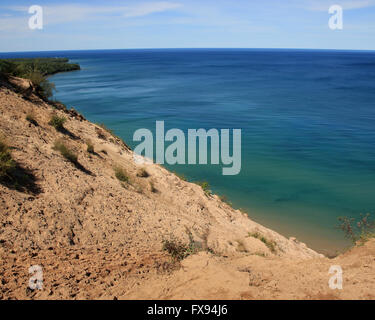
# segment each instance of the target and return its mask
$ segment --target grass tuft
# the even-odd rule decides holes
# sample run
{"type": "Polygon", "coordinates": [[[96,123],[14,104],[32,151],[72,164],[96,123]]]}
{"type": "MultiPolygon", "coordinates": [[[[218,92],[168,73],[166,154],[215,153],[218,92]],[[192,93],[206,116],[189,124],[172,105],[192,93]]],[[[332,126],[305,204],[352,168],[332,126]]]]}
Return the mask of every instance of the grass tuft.
{"type": "Polygon", "coordinates": [[[276,251],[276,242],[268,239],[262,235],[258,232],[253,232],[255,233],[249,233],[248,235],[251,237],[257,238],[258,239],[264,243],[270,250],[273,253],[277,252],[276,251]]]}
{"type": "Polygon", "coordinates": [[[173,260],[180,261],[197,252],[193,245],[189,244],[187,245],[180,241],[175,239],[170,239],[172,240],[164,240],[162,249],[170,254],[173,260]]]}
{"type": "Polygon", "coordinates": [[[10,148],[5,140],[5,138],[0,136],[0,180],[3,180],[11,178],[16,167],[16,163],[12,158],[12,156],[10,152],[10,148]]]}
{"type": "Polygon", "coordinates": [[[207,181],[204,181],[200,182],[196,182],[197,185],[201,186],[201,187],[207,196],[212,195],[212,191],[210,190],[210,186],[208,182],[207,181]]]}
{"type": "Polygon", "coordinates": [[[64,125],[66,121],[66,118],[64,117],[59,117],[58,115],[54,114],[51,118],[49,122],[49,125],[53,126],[56,130],[61,132],[65,130],[64,125]]]}
{"type": "Polygon", "coordinates": [[[172,237],[168,240],[163,240],[163,245],[162,249],[170,254],[173,260],[178,261],[180,261],[186,258],[191,255],[195,254],[200,251],[202,250],[202,245],[194,240],[191,232],[186,226],[186,232],[188,236],[189,240],[188,244],[183,243],[183,242],[172,237]]]}
{"type": "Polygon", "coordinates": [[[57,140],[54,145],[53,149],[60,152],[63,157],[74,164],[78,164],[78,156],[65,145],[61,140],[57,140]]]}
{"type": "Polygon", "coordinates": [[[93,145],[91,141],[89,140],[87,141],[86,142],[87,148],[87,152],[91,154],[95,154],[94,146],[93,145]]]}
{"type": "Polygon", "coordinates": [[[129,178],[126,172],[123,168],[119,167],[115,167],[114,169],[115,175],[118,180],[122,182],[129,182],[129,178]]]}

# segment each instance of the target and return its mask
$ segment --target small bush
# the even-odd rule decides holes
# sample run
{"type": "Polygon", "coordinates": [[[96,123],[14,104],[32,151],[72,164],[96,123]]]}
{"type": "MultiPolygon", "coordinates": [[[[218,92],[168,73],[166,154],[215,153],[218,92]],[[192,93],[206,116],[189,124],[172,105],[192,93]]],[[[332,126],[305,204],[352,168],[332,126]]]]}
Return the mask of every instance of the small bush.
{"type": "Polygon", "coordinates": [[[56,89],[55,84],[51,82],[46,79],[44,79],[40,84],[40,95],[46,100],[47,100],[53,96],[53,93],[56,89]]]}
{"type": "Polygon", "coordinates": [[[193,235],[190,230],[186,227],[185,228],[189,239],[189,243],[185,244],[179,240],[177,240],[172,237],[168,240],[163,240],[163,250],[168,252],[174,260],[179,261],[180,261],[193,254],[197,253],[197,252],[202,250],[202,245],[193,239],[193,235]]]}
{"type": "Polygon", "coordinates": [[[53,96],[53,91],[56,90],[55,87],[54,83],[50,82],[42,73],[37,70],[32,70],[34,71],[29,72],[25,77],[31,80],[31,81],[35,87],[36,91],[36,92],[39,96],[45,100],[47,100],[51,97],[53,96]]]}
{"type": "Polygon", "coordinates": [[[206,181],[202,181],[204,182],[199,182],[195,183],[198,184],[202,188],[206,195],[211,195],[212,193],[210,189],[210,186],[208,182],[206,181]]]}
{"type": "Polygon", "coordinates": [[[249,233],[249,236],[252,237],[256,238],[263,242],[270,250],[271,252],[275,253],[276,251],[276,243],[275,241],[269,240],[262,235],[258,232],[254,232],[256,233],[249,233]]]}
{"type": "Polygon", "coordinates": [[[5,140],[3,137],[0,137],[0,180],[10,179],[16,167],[16,163],[12,158],[10,151],[10,149],[5,140]]]}
{"type": "Polygon", "coordinates": [[[87,152],[91,154],[94,154],[95,153],[93,144],[92,143],[89,139],[86,143],[87,145],[87,152]]]}
{"type": "Polygon", "coordinates": [[[0,59],[0,74],[4,74],[29,79],[31,80],[35,88],[36,93],[43,99],[47,101],[52,96],[56,86],[48,80],[46,76],[60,72],[78,70],[80,70],[80,66],[76,64],[72,64],[68,63],[69,60],[65,58],[19,58],[15,59],[0,59]]]}
{"type": "Polygon", "coordinates": [[[56,141],[54,145],[54,150],[59,151],[64,158],[76,165],[78,164],[78,157],[75,153],[68,149],[68,147],[61,141],[56,141]]]}
{"type": "Polygon", "coordinates": [[[145,178],[149,177],[149,173],[143,168],[140,168],[137,172],[137,176],[140,177],[145,178]]]}
{"type": "Polygon", "coordinates": [[[118,180],[122,182],[128,182],[129,180],[129,179],[126,172],[123,168],[117,167],[114,168],[115,175],[118,180]]]}
{"type": "Polygon", "coordinates": [[[183,260],[184,259],[190,255],[195,253],[197,251],[196,250],[192,244],[187,245],[178,240],[164,240],[162,249],[168,252],[174,260],[179,261],[183,260]]]}
{"type": "Polygon", "coordinates": [[[49,122],[49,125],[53,126],[57,131],[64,131],[64,123],[66,122],[66,118],[64,117],[59,117],[58,115],[54,114],[51,118],[49,122]]]}
{"type": "Polygon", "coordinates": [[[0,73],[7,74],[7,75],[11,75],[15,74],[17,70],[17,66],[13,63],[8,61],[2,60],[0,60],[0,73]]]}
{"type": "Polygon", "coordinates": [[[365,215],[361,214],[359,220],[357,221],[353,218],[343,217],[339,217],[338,219],[340,223],[339,227],[344,233],[346,238],[351,240],[355,245],[358,241],[361,245],[370,239],[375,237],[375,222],[369,213],[365,215]]]}

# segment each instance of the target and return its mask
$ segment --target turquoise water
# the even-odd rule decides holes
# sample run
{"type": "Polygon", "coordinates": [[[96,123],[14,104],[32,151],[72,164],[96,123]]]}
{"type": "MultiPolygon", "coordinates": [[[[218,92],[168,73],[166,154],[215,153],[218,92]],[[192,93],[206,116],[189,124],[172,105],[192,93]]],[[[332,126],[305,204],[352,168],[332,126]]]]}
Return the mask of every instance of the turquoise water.
{"type": "Polygon", "coordinates": [[[283,50],[184,50],[136,50],[61,52],[17,54],[24,56],[63,56],[81,64],[82,71],[60,74],[51,77],[57,88],[56,98],[83,113],[89,120],[106,124],[134,148],[132,137],[135,130],[142,128],[155,129],[155,120],[164,120],[167,128],[179,128],[187,132],[187,128],[242,128],[242,170],[238,176],[221,176],[221,166],[167,166],[172,170],[184,173],[190,180],[208,180],[215,193],[226,195],[235,207],[247,210],[251,218],[288,236],[295,236],[317,250],[341,249],[348,244],[337,228],[337,216],[354,216],[375,210],[375,56],[374,52],[283,50]]]}

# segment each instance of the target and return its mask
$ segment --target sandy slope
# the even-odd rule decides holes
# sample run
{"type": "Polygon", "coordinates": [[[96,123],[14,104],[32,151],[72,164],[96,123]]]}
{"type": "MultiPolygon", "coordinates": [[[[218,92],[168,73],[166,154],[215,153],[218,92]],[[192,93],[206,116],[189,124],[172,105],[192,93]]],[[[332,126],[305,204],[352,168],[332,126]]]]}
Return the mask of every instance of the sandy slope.
{"type": "Polygon", "coordinates": [[[4,84],[0,89],[0,133],[4,134],[13,148],[13,157],[23,168],[31,171],[37,180],[35,185],[20,191],[0,185],[0,254],[1,258],[0,271],[1,286],[0,299],[96,299],[100,298],[137,299],[201,298],[206,299],[265,299],[373,298],[375,291],[375,241],[331,260],[315,252],[293,238],[289,239],[250,220],[247,215],[233,209],[214,196],[207,196],[199,186],[183,181],[160,166],[152,164],[145,167],[150,177],[142,178],[135,175],[140,167],[134,163],[132,151],[122,142],[104,130],[74,114],[56,110],[33,95],[28,80],[13,79],[13,85],[4,84]],[[182,264],[172,263],[169,255],[162,250],[162,239],[176,238],[188,242],[190,232],[201,252],[185,259],[182,264]],[[76,168],[52,148],[56,139],[61,139],[78,154],[78,159],[84,170],[76,168]],[[28,290],[28,268],[32,265],[43,266],[44,290],[28,290]],[[339,291],[328,288],[329,266],[339,264],[344,269],[344,289],[339,291]],[[48,124],[53,111],[69,119],[65,126],[69,132],[60,133],[48,124]],[[114,166],[122,166],[129,174],[130,184],[123,185],[114,177],[114,166]],[[261,234],[269,241],[274,241],[276,250],[272,252],[263,242],[249,235],[255,232],[261,234]],[[85,143],[90,138],[97,154],[88,154],[85,143]],[[27,113],[33,113],[38,125],[30,124],[26,119],[27,113]],[[154,184],[158,192],[151,192],[150,181],[154,184]]]}

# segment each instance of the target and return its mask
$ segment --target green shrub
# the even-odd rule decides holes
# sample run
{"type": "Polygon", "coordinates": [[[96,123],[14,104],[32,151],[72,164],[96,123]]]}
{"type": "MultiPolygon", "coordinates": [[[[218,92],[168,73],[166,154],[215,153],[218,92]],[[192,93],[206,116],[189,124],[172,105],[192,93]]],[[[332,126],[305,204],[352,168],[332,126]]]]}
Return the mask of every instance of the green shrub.
{"type": "Polygon", "coordinates": [[[17,65],[11,62],[4,60],[0,60],[0,73],[2,73],[8,75],[13,75],[16,73],[17,69],[17,65]]]}
{"type": "Polygon", "coordinates": [[[32,82],[35,87],[39,87],[45,79],[45,78],[40,72],[36,71],[32,71],[24,76],[28,77],[26,78],[28,79],[32,82]]]}
{"type": "Polygon", "coordinates": [[[185,227],[187,235],[189,239],[189,243],[187,244],[183,243],[183,242],[172,237],[168,240],[164,239],[162,243],[163,243],[163,247],[162,248],[163,250],[168,252],[174,260],[179,261],[180,261],[193,254],[194,254],[203,249],[201,243],[194,241],[193,235],[191,231],[186,227],[185,227]]]}
{"type": "Polygon", "coordinates": [[[358,241],[361,245],[370,239],[375,237],[375,222],[369,213],[365,215],[361,214],[359,219],[357,222],[355,218],[341,217],[338,218],[340,224],[339,227],[344,233],[346,238],[351,240],[355,245],[358,241]]]}
{"type": "Polygon", "coordinates": [[[64,126],[65,121],[66,123],[66,118],[64,117],[59,117],[58,115],[54,114],[51,118],[49,122],[49,125],[53,126],[57,131],[63,131],[65,129],[64,126]]]}
{"type": "Polygon", "coordinates": [[[211,195],[212,193],[210,189],[210,186],[208,182],[206,181],[202,181],[204,182],[199,182],[195,183],[198,184],[202,188],[206,195],[211,195]]]}
{"type": "Polygon", "coordinates": [[[180,261],[184,259],[190,255],[196,253],[196,250],[192,244],[187,245],[178,240],[173,239],[171,240],[163,240],[163,248],[162,246],[163,251],[167,251],[175,261],[180,261]]]}
{"type": "Polygon", "coordinates": [[[67,71],[80,70],[80,66],[77,64],[68,63],[70,59],[66,58],[17,58],[13,59],[0,59],[0,71],[2,71],[17,77],[25,77],[31,72],[38,71],[44,76],[54,74],[58,72],[63,72],[67,71]]]}
{"type": "Polygon", "coordinates": [[[39,88],[40,88],[39,92],[40,96],[46,100],[49,100],[53,95],[53,94],[56,89],[55,84],[46,79],[45,79],[40,83],[39,88]]]}
{"type": "Polygon", "coordinates": [[[3,137],[0,137],[0,180],[10,179],[16,167],[16,162],[12,159],[12,155],[11,155],[9,146],[8,146],[3,137]]]}
{"type": "Polygon", "coordinates": [[[92,143],[89,139],[86,143],[87,145],[87,152],[93,154],[95,153],[93,144],[92,143]]]}
{"type": "Polygon", "coordinates": [[[249,236],[252,237],[256,238],[263,242],[270,250],[271,252],[275,253],[276,251],[276,243],[275,241],[269,240],[262,235],[258,232],[254,232],[256,233],[249,233],[249,236]]]}
{"type": "Polygon", "coordinates": [[[72,151],[68,149],[68,147],[61,141],[59,140],[55,142],[54,147],[53,149],[60,152],[63,157],[69,161],[76,165],[78,164],[78,156],[72,151]]]}
{"type": "Polygon", "coordinates": [[[19,59],[0,59],[0,73],[9,76],[9,75],[23,78],[30,79],[33,84],[38,95],[45,100],[47,100],[52,97],[55,86],[53,83],[49,82],[46,76],[54,74],[58,72],[80,70],[80,66],[76,64],[72,64],[68,63],[69,59],[65,58],[21,58],[19,59]]]}
{"type": "Polygon", "coordinates": [[[32,71],[24,76],[26,77],[24,78],[30,79],[34,86],[36,90],[36,93],[41,97],[46,100],[53,96],[53,91],[56,90],[55,87],[54,83],[53,83],[46,79],[46,78],[43,74],[38,71],[32,71]]]}
{"type": "Polygon", "coordinates": [[[129,180],[129,179],[126,172],[123,168],[119,167],[115,167],[114,169],[115,175],[118,180],[122,182],[128,182],[129,180]]]}

